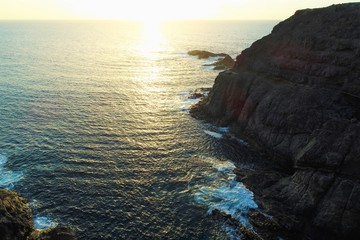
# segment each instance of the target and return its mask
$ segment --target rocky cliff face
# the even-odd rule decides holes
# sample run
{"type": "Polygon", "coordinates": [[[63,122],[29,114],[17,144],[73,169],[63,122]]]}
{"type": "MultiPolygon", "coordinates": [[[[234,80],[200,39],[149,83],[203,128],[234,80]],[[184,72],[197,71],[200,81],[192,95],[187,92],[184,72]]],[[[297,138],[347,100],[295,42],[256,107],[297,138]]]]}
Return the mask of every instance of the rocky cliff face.
{"type": "Polygon", "coordinates": [[[297,11],[293,16],[275,26],[271,34],[253,43],[251,47],[245,50],[237,57],[235,67],[218,75],[209,96],[191,109],[191,115],[222,125],[228,125],[235,132],[265,150],[271,155],[274,162],[294,174],[274,180],[262,187],[258,185],[247,182],[264,201],[264,205],[280,205],[288,210],[289,217],[272,207],[272,213],[279,216],[279,221],[291,231],[295,230],[302,234],[300,238],[321,239],[359,239],[360,235],[360,121],[360,44],[360,3],[351,3],[332,6],[320,9],[309,9],[297,11]]]}

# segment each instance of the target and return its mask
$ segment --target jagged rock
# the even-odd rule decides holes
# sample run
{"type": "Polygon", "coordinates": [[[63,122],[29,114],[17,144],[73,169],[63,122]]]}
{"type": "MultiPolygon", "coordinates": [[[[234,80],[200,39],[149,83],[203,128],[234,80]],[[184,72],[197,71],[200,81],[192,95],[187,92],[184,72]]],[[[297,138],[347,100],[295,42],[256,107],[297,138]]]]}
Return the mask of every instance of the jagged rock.
{"type": "Polygon", "coordinates": [[[298,231],[301,237],[311,239],[360,239],[360,203],[354,199],[360,195],[360,124],[358,120],[360,116],[360,3],[337,4],[326,8],[299,10],[291,17],[275,26],[271,34],[253,43],[251,47],[245,50],[237,57],[234,68],[219,74],[209,95],[192,108],[190,113],[195,117],[231,127],[232,131],[240,135],[253,145],[266,150],[276,164],[283,167],[286,172],[295,172],[263,186],[247,181],[249,185],[261,199],[270,212],[279,218],[280,223],[291,231],[298,231]],[[289,218],[282,209],[288,211],[289,218]]]}
{"type": "Polygon", "coordinates": [[[221,58],[215,62],[211,64],[207,64],[206,66],[214,66],[213,70],[222,70],[229,69],[235,66],[235,61],[228,55],[227,55],[223,58],[221,58]]]}
{"type": "Polygon", "coordinates": [[[12,191],[0,188],[0,239],[5,240],[26,239],[31,233],[35,229],[32,221],[32,216],[31,209],[29,208],[27,200],[20,196],[16,193],[12,191]]]}
{"type": "Polygon", "coordinates": [[[32,240],[76,240],[75,234],[70,228],[62,226],[41,230],[35,229],[34,224],[32,218],[32,212],[26,199],[22,197],[14,191],[8,190],[0,187],[0,240],[23,240],[27,239],[32,240]]]}
{"type": "Polygon", "coordinates": [[[198,88],[196,89],[189,94],[188,97],[190,99],[196,99],[201,98],[207,96],[207,95],[211,88],[198,88]]]}
{"type": "Polygon", "coordinates": [[[199,59],[205,59],[211,57],[220,57],[216,62],[209,64],[205,64],[205,66],[214,66],[213,70],[223,70],[232,68],[235,64],[235,62],[233,58],[227,54],[223,53],[214,53],[207,51],[195,50],[191,50],[193,51],[189,51],[188,54],[194,56],[198,56],[199,59]]]}
{"type": "Polygon", "coordinates": [[[36,231],[30,238],[30,239],[39,240],[76,240],[75,234],[73,230],[71,228],[64,226],[56,226],[56,227],[39,231],[36,231]]]}

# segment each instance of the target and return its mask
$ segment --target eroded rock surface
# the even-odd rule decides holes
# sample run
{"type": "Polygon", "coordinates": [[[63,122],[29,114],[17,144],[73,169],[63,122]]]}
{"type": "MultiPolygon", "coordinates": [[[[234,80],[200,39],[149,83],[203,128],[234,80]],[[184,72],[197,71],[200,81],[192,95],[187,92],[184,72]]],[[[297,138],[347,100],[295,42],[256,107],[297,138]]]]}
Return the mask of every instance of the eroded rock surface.
{"type": "Polygon", "coordinates": [[[320,239],[360,239],[360,137],[360,95],[360,3],[337,4],[326,8],[299,10],[291,17],[275,26],[271,34],[257,41],[237,57],[234,68],[219,74],[209,95],[191,109],[191,114],[195,117],[231,127],[232,131],[247,139],[253,145],[265,150],[275,164],[282,167],[289,175],[280,177],[263,186],[251,180],[251,173],[240,173],[249,187],[256,193],[265,208],[278,219],[280,223],[290,231],[297,231],[299,238],[320,239]]]}

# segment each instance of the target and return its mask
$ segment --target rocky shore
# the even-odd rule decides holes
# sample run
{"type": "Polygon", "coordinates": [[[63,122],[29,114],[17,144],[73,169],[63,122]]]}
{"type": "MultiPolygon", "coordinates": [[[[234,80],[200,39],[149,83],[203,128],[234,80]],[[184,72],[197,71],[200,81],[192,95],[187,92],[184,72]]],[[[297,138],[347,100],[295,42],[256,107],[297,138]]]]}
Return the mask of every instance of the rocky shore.
{"type": "Polygon", "coordinates": [[[22,197],[15,192],[0,187],[0,240],[26,240],[24,239],[32,240],[76,240],[75,234],[70,228],[63,226],[59,226],[52,228],[41,230],[37,230],[34,226],[32,216],[32,212],[26,199],[22,197]]]}
{"type": "Polygon", "coordinates": [[[291,239],[360,239],[360,135],[360,57],[360,3],[331,5],[327,8],[299,10],[291,17],[275,26],[271,34],[255,42],[238,56],[234,67],[219,74],[210,93],[191,109],[192,116],[223,126],[229,126],[232,131],[246,140],[252,147],[264,153],[264,164],[258,167],[257,171],[237,170],[238,179],[246,184],[254,193],[263,210],[271,215],[291,239]]]}

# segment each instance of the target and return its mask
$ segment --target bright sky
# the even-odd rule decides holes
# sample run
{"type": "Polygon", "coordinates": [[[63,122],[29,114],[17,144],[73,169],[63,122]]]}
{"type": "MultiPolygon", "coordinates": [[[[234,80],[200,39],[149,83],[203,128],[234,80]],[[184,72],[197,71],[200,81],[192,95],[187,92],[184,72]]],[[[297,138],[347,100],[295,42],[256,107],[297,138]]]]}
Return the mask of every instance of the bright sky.
{"type": "Polygon", "coordinates": [[[48,19],[111,19],[148,21],[153,20],[176,20],[197,19],[252,20],[256,19],[260,20],[265,19],[284,19],[290,16],[298,9],[322,7],[334,4],[348,2],[356,2],[360,0],[353,1],[329,0],[0,0],[0,19],[27,19],[31,20],[48,19]]]}

